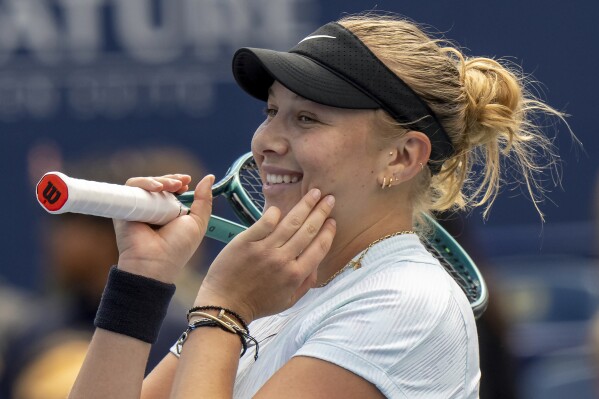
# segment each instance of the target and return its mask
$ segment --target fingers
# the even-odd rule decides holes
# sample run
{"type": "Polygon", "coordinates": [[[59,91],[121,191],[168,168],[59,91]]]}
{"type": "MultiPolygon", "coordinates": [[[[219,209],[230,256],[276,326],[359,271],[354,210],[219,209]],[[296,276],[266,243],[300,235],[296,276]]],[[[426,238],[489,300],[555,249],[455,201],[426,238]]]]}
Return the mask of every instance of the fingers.
{"type": "Polygon", "coordinates": [[[301,297],[311,288],[315,286],[317,279],[317,272],[318,266],[322,260],[326,255],[331,247],[336,231],[336,223],[334,219],[327,219],[317,235],[300,255],[297,260],[296,266],[301,270],[299,272],[307,276],[296,292],[296,296],[301,297]]]}
{"type": "Polygon", "coordinates": [[[248,241],[258,241],[263,239],[267,237],[274,231],[278,224],[280,219],[281,213],[277,207],[271,206],[265,211],[260,219],[249,229],[243,232],[244,238],[248,241]]]}
{"type": "MultiPolygon", "coordinates": [[[[320,232],[325,222],[329,216],[335,204],[335,199],[332,195],[328,195],[316,204],[300,226],[284,245],[292,254],[298,255],[304,251],[313,241],[320,232]]],[[[284,224],[285,220],[281,223],[284,224]]],[[[290,223],[292,226],[294,223],[290,223]]]]}
{"type": "Polygon", "coordinates": [[[281,247],[286,243],[303,227],[311,232],[312,237],[314,237],[322,224],[323,220],[317,227],[313,224],[305,225],[308,217],[321,198],[321,192],[319,189],[313,188],[305,195],[296,206],[294,206],[277,227],[276,232],[271,238],[271,244],[275,247],[281,247]]]}
{"type": "Polygon", "coordinates": [[[212,210],[212,203],[213,199],[212,192],[212,186],[216,177],[210,174],[205,176],[198,184],[194,192],[194,201],[191,206],[191,211],[190,215],[194,218],[201,232],[205,233],[212,210]]]}
{"type": "MultiPolygon", "coordinates": [[[[309,289],[315,286],[317,279],[317,270],[319,265],[330,250],[334,238],[336,233],[336,224],[335,220],[329,217],[335,203],[335,198],[331,195],[327,195],[314,206],[302,224],[291,237],[280,249],[285,251],[292,256],[297,256],[296,260],[293,264],[293,275],[300,279],[297,288],[294,293],[294,298],[299,298],[305,294],[309,289]]],[[[284,219],[281,224],[285,223],[284,219]]]]}
{"type": "Polygon", "coordinates": [[[308,244],[317,234],[334,206],[334,198],[331,194],[319,203],[321,192],[317,189],[311,189],[299,202],[281,221],[281,214],[279,209],[273,206],[269,207],[260,219],[249,229],[242,234],[247,241],[258,241],[268,237],[269,241],[268,246],[274,248],[279,248],[285,245],[287,250],[291,253],[294,259],[308,244]]]}
{"type": "Polygon", "coordinates": [[[182,174],[170,174],[158,177],[134,177],[127,180],[126,185],[130,186],[139,187],[148,191],[154,192],[165,191],[176,193],[181,193],[189,190],[189,184],[192,178],[188,175],[182,174]]]}

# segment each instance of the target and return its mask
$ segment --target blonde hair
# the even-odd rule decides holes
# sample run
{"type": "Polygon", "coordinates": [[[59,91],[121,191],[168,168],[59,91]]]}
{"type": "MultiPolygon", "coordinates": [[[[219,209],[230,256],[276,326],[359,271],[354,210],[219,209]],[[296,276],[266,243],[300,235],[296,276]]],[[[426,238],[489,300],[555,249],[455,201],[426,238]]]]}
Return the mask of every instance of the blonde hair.
{"type": "MultiPolygon", "coordinates": [[[[432,177],[429,170],[419,175],[412,198],[415,210],[420,212],[459,210],[485,205],[483,215],[486,216],[499,191],[501,182],[507,175],[525,186],[538,212],[544,218],[537,204],[543,198],[544,188],[539,175],[549,169],[556,184],[560,177],[559,160],[550,137],[544,135],[539,128],[540,116],[554,116],[563,121],[564,115],[536,98],[528,88],[530,83],[515,66],[504,61],[481,57],[467,57],[453,44],[443,39],[433,38],[411,21],[392,15],[368,14],[346,16],[337,22],[357,36],[395,73],[417,93],[431,108],[447,132],[455,148],[455,153],[443,163],[440,173],[432,177]]],[[[392,126],[391,135],[403,134],[408,130],[383,111],[377,111],[385,124],[392,126]]]]}

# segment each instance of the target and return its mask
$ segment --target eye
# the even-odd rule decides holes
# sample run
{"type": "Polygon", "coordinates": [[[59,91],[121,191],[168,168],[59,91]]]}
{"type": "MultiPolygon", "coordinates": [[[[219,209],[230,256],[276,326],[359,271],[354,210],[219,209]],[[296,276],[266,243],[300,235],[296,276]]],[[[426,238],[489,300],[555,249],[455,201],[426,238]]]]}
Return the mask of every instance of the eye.
{"type": "Polygon", "coordinates": [[[270,107],[266,107],[263,111],[266,116],[268,119],[272,118],[277,115],[278,110],[274,108],[270,107]]]}
{"type": "Polygon", "coordinates": [[[302,123],[317,123],[318,121],[315,117],[315,116],[307,114],[301,113],[303,114],[298,115],[298,121],[302,123]]]}

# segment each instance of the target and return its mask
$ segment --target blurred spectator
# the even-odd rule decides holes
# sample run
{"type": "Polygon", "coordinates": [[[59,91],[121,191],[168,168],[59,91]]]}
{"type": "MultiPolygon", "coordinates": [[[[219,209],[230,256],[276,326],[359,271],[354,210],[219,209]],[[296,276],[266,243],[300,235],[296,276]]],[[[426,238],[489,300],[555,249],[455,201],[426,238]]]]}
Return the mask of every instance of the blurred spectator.
{"type": "MultiPolygon", "coordinates": [[[[41,233],[42,250],[44,262],[44,292],[37,308],[26,311],[24,306],[18,313],[21,320],[29,324],[19,330],[7,344],[4,359],[6,365],[0,384],[0,397],[19,399],[50,399],[66,397],[82,363],[93,331],[93,321],[110,267],[117,262],[118,254],[111,220],[86,215],[64,214],[44,217],[41,233]]],[[[100,155],[65,165],[61,171],[78,178],[123,184],[128,177],[159,175],[178,172],[190,174],[196,183],[203,175],[200,165],[193,156],[184,150],[173,149],[140,149],[120,151],[110,156],[100,155]]],[[[192,303],[202,278],[201,267],[201,254],[197,253],[190,262],[184,275],[177,283],[176,300],[172,302],[157,343],[153,346],[148,365],[148,372],[162,358],[184,329],[186,324],[184,315],[192,303]]]]}
{"type": "MultiPolygon", "coordinates": [[[[37,299],[30,293],[14,286],[0,278],[0,354],[5,353],[8,348],[10,338],[19,335],[26,327],[29,316],[26,318],[22,315],[31,315],[37,309],[35,300],[37,299]]],[[[5,372],[3,371],[11,365],[6,364],[4,359],[0,355],[0,376],[5,372]]],[[[0,399],[5,397],[0,395],[0,399]]]]}
{"type": "MultiPolygon", "coordinates": [[[[596,382],[596,387],[597,397],[599,397],[599,312],[597,312],[594,318],[590,334],[590,344],[593,357],[593,365],[595,370],[596,382]]],[[[595,183],[594,198],[592,202],[593,206],[594,240],[594,254],[599,264],[599,175],[598,173],[595,183]]]]}
{"type": "Polygon", "coordinates": [[[594,227],[594,236],[595,242],[593,255],[599,259],[599,174],[598,172],[596,179],[595,185],[594,196],[592,203],[593,208],[592,211],[594,227]]]}
{"type": "Polygon", "coordinates": [[[513,356],[507,341],[507,335],[508,329],[507,320],[501,307],[502,303],[499,292],[494,289],[494,280],[488,260],[481,248],[469,226],[466,218],[458,214],[443,214],[437,216],[440,223],[459,243],[468,253],[482,273],[488,286],[489,296],[489,301],[487,309],[477,321],[479,344],[481,377],[479,399],[518,399],[517,376],[517,363],[513,356]]]}

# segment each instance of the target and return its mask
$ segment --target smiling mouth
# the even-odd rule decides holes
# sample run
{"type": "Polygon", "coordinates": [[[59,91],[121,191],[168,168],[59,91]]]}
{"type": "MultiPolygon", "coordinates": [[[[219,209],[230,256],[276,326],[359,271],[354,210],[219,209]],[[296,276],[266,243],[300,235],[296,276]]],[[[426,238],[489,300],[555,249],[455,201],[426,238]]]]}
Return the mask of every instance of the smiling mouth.
{"type": "Polygon", "coordinates": [[[294,174],[292,175],[288,174],[266,174],[266,183],[269,185],[282,184],[286,184],[295,183],[301,180],[302,175],[294,174]]]}

